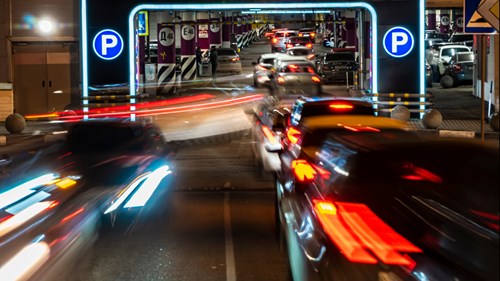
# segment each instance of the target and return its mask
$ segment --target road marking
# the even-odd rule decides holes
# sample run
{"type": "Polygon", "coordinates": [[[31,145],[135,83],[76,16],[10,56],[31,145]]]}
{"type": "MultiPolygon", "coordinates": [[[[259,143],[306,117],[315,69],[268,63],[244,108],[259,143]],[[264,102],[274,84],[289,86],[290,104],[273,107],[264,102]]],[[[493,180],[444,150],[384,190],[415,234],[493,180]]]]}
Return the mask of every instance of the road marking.
{"type": "Polygon", "coordinates": [[[225,236],[225,241],[226,241],[225,245],[226,253],[225,251],[226,261],[226,281],[236,281],[235,265],[234,256],[234,248],[233,244],[232,235],[231,224],[229,200],[229,192],[224,192],[224,214],[225,236]]]}

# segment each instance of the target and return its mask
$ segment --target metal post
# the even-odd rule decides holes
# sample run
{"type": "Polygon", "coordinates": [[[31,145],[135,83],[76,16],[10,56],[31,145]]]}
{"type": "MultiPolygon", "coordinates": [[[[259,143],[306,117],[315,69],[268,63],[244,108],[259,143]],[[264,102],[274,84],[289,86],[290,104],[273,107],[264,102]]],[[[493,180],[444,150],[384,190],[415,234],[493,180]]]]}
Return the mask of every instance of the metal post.
{"type": "Polygon", "coordinates": [[[365,12],[362,8],[358,15],[358,22],[359,36],[358,45],[359,55],[358,57],[359,69],[361,72],[359,85],[360,85],[362,89],[364,85],[365,76],[363,71],[365,70],[365,48],[370,46],[365,46],[365,12]]]}
{"type": "Polygon", "coordinates": [[[481,95],[481,141],[484,142],[485,138],[485,121],[484,98],[485,94],[484,93],[485,89],[484,85],[486,77],[486,45],[486,37],[485,35],[481,35],[481,83],[480,87],[481,95]]]}

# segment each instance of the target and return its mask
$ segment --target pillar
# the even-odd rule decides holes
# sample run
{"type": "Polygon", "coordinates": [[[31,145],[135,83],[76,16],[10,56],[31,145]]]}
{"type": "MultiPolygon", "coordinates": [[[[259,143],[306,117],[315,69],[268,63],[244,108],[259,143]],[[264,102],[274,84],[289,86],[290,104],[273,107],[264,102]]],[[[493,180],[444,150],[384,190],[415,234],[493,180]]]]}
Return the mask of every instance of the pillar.
{"type": "Polygon", "coordinates": [[[197,20],[197,43],[200,48],[204,51],[208,49],[209,49],[210,45],[208,30],[209,30],[209,13],[207,12],[198,12],[196,16],[197,20]]]}
{"type": "Polygon", "coordinates": [[[435,10],[427,10],[426,13],[427,14],[426,27],[427,30],[436,30],[436,14],[435,10]]]}
{"type": "Polygon", "coordinates": [[[232,15],[231,15],[228,13],[224,13],[223,19],[222,30],[222,47],[230,48],[230,36],[232,29],[232,15]]]}
{"type": "Polygon", "coordinates": [[[441,10],[440,19],[440,28],[439,26],[440,33],[449,33],[450,27],[450,14],[449,10],[441,10]]]}
{"type": "Polygon", "coordinates": [[[183,12],[181,15],[182,19],[181,28],[181,81],[187,81],[194,80],[196,73],[196,52],[195,29],[195,21],[196,17],[194,12],[183,12]]]}
{"type": "Polygon", "coordinates": [[[221,47],[222,43],[221,42],[221,14],[218,12],[214,13],[210,13],[209,37],[210,47],[214,46],[217,48],[221,47]]]}
{"type": "Polygon", "coordinates": [[[158,95],[167,96],[175,94],[175,86],[176,76],[175,69],[176,65],[175,52],[175,36],[174,15],[168,12],[159,12],[159,21],[157,29],[158,47],[158,51],[157,74],[158,78],[157,91],[158,95]]]}

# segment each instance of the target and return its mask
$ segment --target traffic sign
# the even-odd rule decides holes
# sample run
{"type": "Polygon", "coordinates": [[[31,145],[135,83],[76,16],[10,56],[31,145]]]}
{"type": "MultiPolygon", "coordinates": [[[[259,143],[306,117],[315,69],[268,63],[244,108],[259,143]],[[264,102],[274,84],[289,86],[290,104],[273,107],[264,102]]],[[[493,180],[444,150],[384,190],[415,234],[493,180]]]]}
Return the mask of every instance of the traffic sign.
{"type": "Polygon", "coordinates": [[[393,27],[386,32],[383,39],[383,45],[386,52],[391,56],[396,58],[400,58],[405,56],[409,54],[413,48],[414,44],[414,38],[411,32],[407,29],[403,27],[393,27]]]}
{"type": "Polygon", "coordinates": [[[174,42],[175,39],[174,32],[171,28],[167,27],[165,27],[161,29],[159,33],[159,40],[158,40],[161,45],[166,47],[171,46],[174,42]]]}
{"type": "Polygon", "coordinates": [[[499,23],[498,0],[464,0],[464,33],[481,34],[490,34],[495,32],[499,30],[499,23]]]}
{"type": "Polygon", "coordinates": [[[101,58],[105,60],[112,60],[116,58],[120,55],[123,50],[124,43],[122,38],[119,33],[113,30],[109,29],[104,29],[98,33],[94,38],[93,43],[93,48],[95,53],[101,58]]]}
{"type": "Polygon", "coordinates": [[[148,12],[146,11],[139,11],[137,17],[137,28],[138,36],[148,36],[149,34],[149,29],[148,12]]]}

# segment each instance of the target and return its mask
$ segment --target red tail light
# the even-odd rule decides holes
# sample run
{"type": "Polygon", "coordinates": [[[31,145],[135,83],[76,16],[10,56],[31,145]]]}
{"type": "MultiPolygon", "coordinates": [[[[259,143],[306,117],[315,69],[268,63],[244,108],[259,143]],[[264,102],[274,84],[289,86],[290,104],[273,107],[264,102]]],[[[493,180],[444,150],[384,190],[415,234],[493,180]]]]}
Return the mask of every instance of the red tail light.
{"type": "Polygon", "coordinates": [[[300,138],[301,132],[293,127],[289,127],[287,130],[286,134],[288,139],[291,143],[296,144],[299,142],[300,138]]]}
{"type": "Polygon", "coordinates": [[[281,86],[285,85],[285,81],[284,77],[280,76],[277,78],[277,81],[278,85],[282,85],[281,86]]]}
{"type": "Polygon", "coordinates": [[[273,43],[277,43],[278,41],[278,39],[277,38],[273,38],[273,43]]]}
{"type": "Polygon", "coordinates": [[[303,37],[303,33],[299,33],[299,37],[303,37]]]}
{"type": "Polygon", "coordinates": [[[314,83],[320,83],[321,81],[321,79],[317,76],[312,76],[312,78],[311,78],[314,83]]]}
{"type": "Polygon", "coordinates": [[[290,69],[296,69],[299,67],[297,65],[291,64],[288,66],[290,69]]]}
{"type": "Polygon", "coordinates": [[[266,126],[263,126],[262,129],[263,132],[268,141],[272,144],[274,144],[278,142],[274,134],[270,128],[266,126]]]}
{"type": "Polygon", "coordinates": [[[286,48],[292,48],[293,46],[293,44],[286,44],[286,48]]]}
{"type": "Polygon", "coordinates": [[[336,111],[349,111],[353,109],[353,105],[348,103],[333,103],[329,105],[330,108],[336,111]]]}
{"type": "Polygon", "coordinates": [[[455,64],[453,67],[455,71],[462,71],[462,65],[460,64],[455,64]]]}
{"type": "Polygon", "coordinates": [[[238,61],[241,59],[238,57],[234,57],[236,58],[232,58],[231,61],[236,62],[234,61],[238,61]]]}
{"type": "Polygon", "coordinates": [[[307,59],[311,60],[314,59],[315,55],[313,54],[311,54],[307,56],[307,59]]]}
{"type": "Polygon", "coordinates": [[[321,200],[313,200],[314,204],[314,209],[318,219],[328,236],[348,260],[355,262],[373,264],[377,263],[377,259],[374,256],[386,264],[408,266],[412,265],[413,261],[406,255],[399,252],[412,253],[419,253],[423,251],[417,247],[403,237],[386,224],[364,204],[333,202],[321,200]]]}
{"type": "Polygon", "coordinates": [[[313,46],[311,43],[307,43],[306,46],[308,48],[312,48],[313,46]]]}
{"type": "Polygon", "coordinates": [[[310,35],[310,37],[314,37],[316,35],[315,32],[311,32],[310,35]]]}
{"type": "Polygon", "coordinates": [[[301,183],[305,183],[312,182],[315,178],[317,173],[313,166],[309,164],[306,160],[301,159],[297,159],[292,161],[291,167],[297,181],[301,183]]]}

